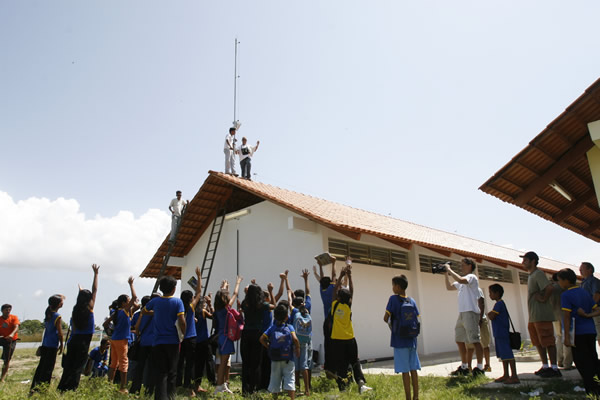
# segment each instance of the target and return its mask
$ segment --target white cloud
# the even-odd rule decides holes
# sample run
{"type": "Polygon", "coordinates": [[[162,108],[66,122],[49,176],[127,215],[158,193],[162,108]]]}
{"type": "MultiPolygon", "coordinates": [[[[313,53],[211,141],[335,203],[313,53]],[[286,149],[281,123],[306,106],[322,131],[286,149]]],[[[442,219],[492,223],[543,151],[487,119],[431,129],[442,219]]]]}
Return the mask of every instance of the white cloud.
{"type": "Polygon", "coordinates": [[[39,289],[37,290],[33,293],[33,295],[36,299],[37,298],[41,297],[43,294],[44,293],[43,290],[39,289]]]}
{"type": "Polygon", "coordinates": [[[33,197],[16,203],[5,191],[0,193],[0,267],[23,267],[58,270],[75,270],[90,269],[92,263],[100,264],[102,276],[121,282],[129,275],[138,276],[146,265],[170,229],[170,218],[166,212],[156,209],[151,209],[136,219],[130,211],[120,211],[116,216],[87,218],[81,211],[77,200],[60,198],[53,200],[33,197]]]}

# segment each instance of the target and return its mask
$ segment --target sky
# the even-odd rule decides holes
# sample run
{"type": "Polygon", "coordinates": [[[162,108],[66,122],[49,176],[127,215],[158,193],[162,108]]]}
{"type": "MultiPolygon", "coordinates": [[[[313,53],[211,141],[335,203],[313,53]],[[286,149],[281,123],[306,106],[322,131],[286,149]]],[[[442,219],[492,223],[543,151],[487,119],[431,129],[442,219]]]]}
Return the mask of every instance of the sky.
{"type": "MultiPolygon", "coordinates": [[[[597,262],[598,244],[479,191],[478,187],[503,166],[600,76],[597,25],[599,2],[523,1],[488,2],[476,1],[243,1],[33,1],[0,2],[0,139],[0,271],[3,287],[0,303],[10,303],[20,319],[42,319],[48,296],[58,292],[68,296],[62,313],[69,314],[79,285],[90,288],[93,262],[101,265],[97,312],[102,317],[113,299],[127,291],[127,276],[140,274],[170,229],[168,205],[177,189],[191,200],[206,178],[208,170],[224,170],[223,141],[233,118],[234,40],[238,38],[238,119],[243,123],[238,135],[262,142],[252,161],[253,179],[348,205],[516,249],[537,251],[541,255],[576,265],[585,260],[597,262]]],[[[138,277],[135,282],[139,294],[148,294],[154,281],[138,277]]]]}

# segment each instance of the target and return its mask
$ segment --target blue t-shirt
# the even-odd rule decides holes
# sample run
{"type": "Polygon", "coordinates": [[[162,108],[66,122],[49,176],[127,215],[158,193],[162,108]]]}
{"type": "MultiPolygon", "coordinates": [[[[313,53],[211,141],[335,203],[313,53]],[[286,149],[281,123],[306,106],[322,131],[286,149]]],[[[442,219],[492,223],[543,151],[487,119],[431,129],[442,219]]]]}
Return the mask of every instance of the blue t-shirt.
{"type": "Polygon", "coordinates": [[[580,317],[577,312],[580,307],[587,313],[589,313],[598,306],[594,303],[592,296],[582,288],[574,286],[563,292],[561,296],[561,306],[563,310],[571,312],[571,321],[574,320],[575,328],[575,335],[592,334],[596,334],[594,320],[591,318],[580,317]]]}
{"type": "MultiPolygon", "coordinates": [[[[386,307],[386,311],[390,316],[390,318],[397,319],[401,318],[401,307],[405,298],[412,304],[416,311],[418,316],[420,315],[416,304],[412,298],[400,296],[401,295],[392,295],[389,299],[386,307]]],[[[396,348],[417,348],[417,337],[401,337],[397,334],[392,332],[391,337],[390,346],[396,348]]]]}
{"type": "Polygon", "coordinates": [[[75,327],[72,323],[71,319],[72,333],[73,335],[78,334],[93,334],[95,330],[94,319],[94,313],[90,312],[87,323],[83,329],[79,329],[75,327]]]}
{"type": "Polygon", "coordinates": [[[493,336],[496,338],[509,338],[509,316],[507,308],[503,300],[498,300],[491,311],[497,315],[492,321],[492,326],[493,336]]]}
{"type": "Polygon", "coordinates": [[[135,312],[131,319],[131,323],[130,338],[129,337],[130,344],[134,342],[136,339],[136,335],[133,330],[135,327],[139,318],[142,312],[138,311],[136,312],[135,312]]]}
{"type": "Polygon", "coordinates": [[[196,328],[196,332],[197,334],[196,339],[198,343],[202,342],[208,339],[209,335],[207,323],[207,319],[204,317],[204,313],[200,312],[197,317],[196,328]]]}
{"type": "Polygon", "coordinates": [[[131,333],[131,320],[128,314],[122,309],[118,309],[115,314],[113,314],[114,331],[111,337],[112,340],[122,340],[126,339],[129,340],[131,333]]]}
{"type": "Polygon", "coordinates": [[[310,295],[306,295],[305,302],[305,306],[309,313],[311,313],[312,307],[312,302],[311,297],[310,295]]]}
{"type": "Polygon", "coordinates": [[[227,308],[223,308],[214,312],[213,317],[213,322],[216,326],[215,328],[216,332],[220,335],[225,335],[225,326],[227,314],[227,308]]]}
{"type": "Polygon", "coordinates": [[[184,306],[182,300],[172,296],[168,297],[157,297],[153,299],[146,305],[145,309],[149,311],[154,311],[154,336],[153,347],[162,344],[179,344],[179,337],[175,324],[179,315],[184,315],[184,306]]]}
{"type": "Polygon", "coordinates": [[[95,348],[89,353],[90,360],[91,359],[94,361],[93,366],[95,368],[99,368],[102,361],[107,361],[108,357],[108,351],[103,352],[105,353],[100,353],[100,348],[99,346],[95,348]]]}
{"type": "Polygon", "coordinates": [[[293,325],[295,320],[296,314],[296,312],[299,312],[299,309],[297,308],[292,308],[292,310],[287,322],[288,324],[293,325]]]}
{"type": "Polygon", "coordinates": [[[324,314],[325,316],[329,314],[330,312],[331,306],[333,299],[333,293],[335,286],[334,284],[330,284],[328,288],[324,290],[322,288],[320,291],[321,297],[323,304],[324,310],[324,314]]]}
{"type": "Polygon", "coordinates": [[[184,336],[184,339],[192,338],[197,336],[195,318],[195,313],[193,309],[192,309],[190,304],[186,308],[185,312],[186,326],[186,332],[184,336]]]}
{"type": "Polygon", "coordinates": [[[53,312],[49,320],[44,322],[45,328],[44,336],[43,337],[42,346],[52,348],[59,348],[59,343],[58,334],[57,321],[60,316],[57,312],[53,312]]]}
{"type": "Polygon", "coordinates": [[[138,331],[141,336],[140,341],[140,345],[144,347],[149,347],[153,346],[154,338],[154,320],[152,315],[142,315],[141,320],[138,331]]]}
{"type": "Polygon", "coordinates": [[[263,310],[262,330],[263,332],[267,330],[273,323],[273,314],[272,309],[271,311],[270,309],[271,308],[263,310]]]}

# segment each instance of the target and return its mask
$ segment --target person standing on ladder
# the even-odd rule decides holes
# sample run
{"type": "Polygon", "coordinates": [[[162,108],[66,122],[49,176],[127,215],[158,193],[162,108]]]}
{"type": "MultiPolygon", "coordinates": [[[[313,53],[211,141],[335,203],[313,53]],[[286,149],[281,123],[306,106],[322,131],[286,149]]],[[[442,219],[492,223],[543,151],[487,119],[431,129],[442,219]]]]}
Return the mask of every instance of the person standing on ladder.
{"type": "Polygon", "coordinates": [[[229,128],[229,132],[226,136],[224,145],[225,163],[225,173],[233,175],[238,176],[236,172],[235,165],[235,148],[236,138],[235,140],[236,128],[234,127],[229,128]]]}
{"type": "Polygon", "coordinates": [[[170,202],[169,209],[172,214],[172,224],[170,237],[168,242],[175,242],[175,239],[181,218],[182,213],[184,209],[189,203],[186,199],[185,201],[181,199],[182,193],[179,189],[176,193],[176,198],[172,199],[171,204],[170,202]]]}

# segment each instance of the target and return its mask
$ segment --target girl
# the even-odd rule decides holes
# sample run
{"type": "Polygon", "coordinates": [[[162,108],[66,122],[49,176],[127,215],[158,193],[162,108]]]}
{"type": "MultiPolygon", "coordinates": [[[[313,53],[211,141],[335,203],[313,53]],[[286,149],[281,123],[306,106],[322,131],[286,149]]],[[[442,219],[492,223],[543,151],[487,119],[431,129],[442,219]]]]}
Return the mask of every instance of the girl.
{"type": "Polygon", "coordinates": [[[213,319],[213,310],[211,304],[211,294],[209,293],[206,297],[197,304],[196,313],[197,318],[196,327],[197,339],[195,358],[195,392],[206,392],[206,390],[200,387],[205,368],[206,370],[207,379],[214,384],[216,383],[215,378],[215,367],[214,360],[210,343],[207,323],[207,319],[213,319]]]}
{"type": "MultiPolygon", "coordinates": [[[[154,370],[150,365],[152,346],[154,338],[153,319],[153,314],[141,314],[137,321],[135,328],[136,334],[140,339],[140,346],[138,356],[137,365],[134,371],[130,393],[135,394],[139,394],[141,388],[143,382],[148,396],[154,393],[154,377],[144,380],[145,375],[152,375],[154,370]]],[[[152,298],[158,297],[158,293],[151,296],[144,296],[141,301],[141,307],[144,308],[152,298]]]]}
{"type": "Polygon", "coordinates": [[[131,332],[131,318],[132,314],[135,310],[134,306],[137,300],[137,296],[133,285],[134,279],[131,275],[128,280],[131,293],[131,298],[125,294],[120,295],[117,300],[117,309],[103,324],[105,330],[112,322],[114,326],[114,330],[111,337],[111,361],[108,374],[108,379],[111,384],[114,380],[116,370],[120,370],[120,393],[128,393],[127,389],[128,351],[128,344],[131,332]]]}
{"type": "Polygon", "coordinates": [[[244,316],[245,325],[242,333],[240,346],[242,358],[242,392],[244,395],[253,393],[259,390],[261,370],[260,371],[262,348],[259,341],[262,334],[263,320],[265,317],[265,312],[270,312],[275,306],[265,301],[264,293],[259,285],[251,284],[248,288],[243,302],[241,306],[244,316]]]}
{"type": "Polygon", "coordinates": [[[226,369],[231,354],[235,353],[234,342],[228,339],[225,332],[226,326],[226,319],[228,311],[236,301],[240,284],[243,278],[238,275],[233,295],[230,298],[228,290],[228,282],[224,281],[220,290],[216,293],[215,300],[215,316],[214,321],[217,326],[216,330],[219,334],[218,341],[218,349],[220,356],[220,361],[218,369],[217,381],[217,385],[215,389],[215,394],[224,392],[233,393],[228,387],[226,381],[226,369]]]}
{"type": "Polygon", "coordinates": [[[57,389],[63,392],[67,390],[76,390],[79,384],[81,374],[85,366],[88,357],[89,345],[95,328],[93,312],[97,290],[99,266],[92,264],[92,267],[94,275],[92,287],[92,291],[80,288],[75,305],[73,309],[71,320],[71,335],[67,341],[67,353],[63,355],[63,372],[57,389]]]}
{"type": "Polygon", "coordinates": [[[56,359],[57,354],[62,353],[63,347],[63,336],[61,324],[61,317],[58,311],[63,305],[65,296],[58,294],[48,298],[48,306],[45,312],[44,324],[45,328],[42,344],[40,348],[40,360],[34,375],[30,393],[32,394],[40,383],[50,383],[56,359]]]}
{"type": "Polygon", "coordinates": [[[201,297],[202,282],[201,281],[200,269],[198,266],[195,271],[197,280],[195,297],[190,290],[183,290],[180,297],[184,305],[186,324],[186,331],[180,349],[180,356],[178,361],[177,376],[177,386],[181,386],[182,379],[183,377],[183,386],[190,391],[189,396],[194,398],[195,394],[192,382],[192,378],[194,363],[197,331],[196,333],[195,314],[195,309],[201,297]],[[184,370],[185,363],[185,372],[184,370]]]}

